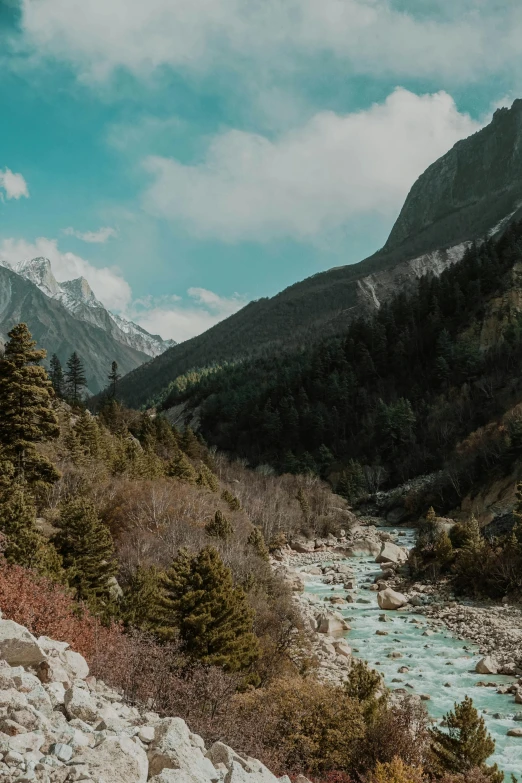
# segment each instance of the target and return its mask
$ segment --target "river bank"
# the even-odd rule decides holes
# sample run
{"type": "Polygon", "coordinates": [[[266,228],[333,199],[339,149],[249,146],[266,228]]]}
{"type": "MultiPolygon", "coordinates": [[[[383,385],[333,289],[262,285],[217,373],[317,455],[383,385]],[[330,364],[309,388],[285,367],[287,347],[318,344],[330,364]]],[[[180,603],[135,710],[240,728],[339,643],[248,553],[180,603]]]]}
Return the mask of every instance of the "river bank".
{"type": "Polygon", "coordinates": [[[483,714],[497,747],[493,760],[506,772],[519,774],[522,767],[522,682],[518,673],[522,617],[517,608],[505,606],[476,606],[457,603],[449,591],[440,596],[433,587],[417,583],[410,585],[406,597],[409,602],[397,611],[382,611],[377,602],[378,590],[389,584],[397,584],[395,575],[400,564],[375,563],[385,544],[387,553],[394,551],[386,544],[393,539],[407,548],[413,544],[415,531],[362,526],[328,545],[324,541],[314,542],[313,551],[297,552],[288,548],[276,566],[285,571],[294,591],[295,599],[310,629],[319,678],[336,683],[342,682],[349,674],[351,654],[363,659],[380,672],[388,688],[399,693],[415,694],[425,702],[432,720],[437,722],[468,694],[483,714]],[[491,674],[476,672],[477,665],[485,655],[497,658],[498,668],[492,665],[491,674]],[[341,656],[340,642],[346,645],[341,656]]]}

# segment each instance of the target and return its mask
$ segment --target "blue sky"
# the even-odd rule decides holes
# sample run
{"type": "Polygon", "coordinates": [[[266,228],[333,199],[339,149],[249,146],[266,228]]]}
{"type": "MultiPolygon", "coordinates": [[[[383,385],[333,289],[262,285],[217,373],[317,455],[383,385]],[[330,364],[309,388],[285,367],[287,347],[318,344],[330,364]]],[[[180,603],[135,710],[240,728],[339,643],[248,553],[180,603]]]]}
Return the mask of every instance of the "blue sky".
{"type": "Polygon", "coordinates": [[[102,301],[163,336],[184,339],[202,331],[249,300],[274,294],[288,285],[323,269],[360,260],[382,246],[412,182],[435,158],[488,121],[494,109],[520,95],[522,10],[516,0],[237,0],[0,0],[0,257],[12,262],[37,255],[49,255],[58,280],[85,275],[102,301]]]}

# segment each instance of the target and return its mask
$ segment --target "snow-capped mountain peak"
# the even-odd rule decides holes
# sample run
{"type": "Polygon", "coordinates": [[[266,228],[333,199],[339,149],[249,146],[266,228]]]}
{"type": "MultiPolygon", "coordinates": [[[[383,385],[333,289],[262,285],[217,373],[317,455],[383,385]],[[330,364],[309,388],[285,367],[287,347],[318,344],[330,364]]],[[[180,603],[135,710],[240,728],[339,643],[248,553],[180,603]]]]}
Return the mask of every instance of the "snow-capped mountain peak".
{"type": "Polygon", "coordinates": [[[53,273],[51,263],[46,257],[22,260],[14,265],[0,258],[0,265],[8,268],[36,285],[48,297],[59,301],[75,318],[101,328],[119,342],[151,357],[156,357],[175,344],[175,340],[164,340],[158,335],[152,335],[138,325],[107,310],[95,295],[86,279],[82,277],[59,283],[53,273]]]}

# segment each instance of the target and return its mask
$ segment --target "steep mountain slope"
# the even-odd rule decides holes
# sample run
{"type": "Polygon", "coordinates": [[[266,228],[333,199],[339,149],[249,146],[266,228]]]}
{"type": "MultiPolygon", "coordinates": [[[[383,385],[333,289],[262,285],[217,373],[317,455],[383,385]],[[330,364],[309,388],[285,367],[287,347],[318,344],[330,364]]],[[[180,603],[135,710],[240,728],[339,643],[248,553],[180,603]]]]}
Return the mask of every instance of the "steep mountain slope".
{"type": "Polygon", "coordinates": [[[98,326],[75,318],[57,298],[53,298],[43,293],[35,283],[0,265],[0,336],[5,340],[7,333],[16,323],[25,322],[40,346],[45,348],[49,356],[55,352],[64,364],[73,351],[77,351],[84,362],[88,387],[93,394],[99,391],[105,386],[108,371],[113,360],[117,360],[121,373],[129,372],[136,367],[146,361],[148,357],[143,353],[114,339],[111,335],[98,326]]]}
{"type": "Polygon", "coordinates": [[[19,262],[14,267],[0,259],[0,265],[6,266],[38,286],[45,295],[58,300],[76,318],[99,327],[105,331],[117,341],[151,357],[158,356],[168,348],[176,344],[174,340],[164,340],[158,335],[151,335],[138,325],[112,313],[97,299],[87,280],[83,277],[59,283],[54,276],[49,259],[40,257],[19,262]]]}
{"type": "Polygon", "coordinates": [[[516,100],[511,109],[497,110],[490,125],[460,143],[429,167],[413,186],[385,246],[377,253],[358,264],[336,268],[316,275],[292,286],[273,298],[250,303],[247,307],[202,335],[173,348],[123,380],[121,388],[125,401],[137,406],[156,396],[177,376],[192,368],[298,346],[342,330],[353,316],[375,306],[428,271],[437,274],[461,256],[466,244],[498,230],[521,214],[522,191],[522,100],[516,100]]]}

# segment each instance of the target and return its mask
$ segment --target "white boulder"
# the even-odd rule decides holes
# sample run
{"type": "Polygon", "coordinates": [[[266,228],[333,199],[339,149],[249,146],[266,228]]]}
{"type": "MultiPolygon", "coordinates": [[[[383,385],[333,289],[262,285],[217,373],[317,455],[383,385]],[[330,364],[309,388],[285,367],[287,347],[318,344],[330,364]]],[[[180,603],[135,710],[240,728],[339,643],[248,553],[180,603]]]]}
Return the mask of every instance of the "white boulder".
{"type": "Polygon", "coordinates": [[[406,562],[408,559],[408,551],[404,548],[398,546],[392,542],[386,541],[382,545],[379,553],[376,558],[376,563],[387,563],[400,564],[406,562]]]}
{"type": "Polygon", "coordinates": [[[393,590],[391,587],[378,592],[377,598],[379,607],[386,610],[397,610],[408,604],[408,598],[402,594],[393,590]]]}
{"type": "Polygon", "coordinates": [[[191,772],[195,779],[201,783],[208,783],[209,780],[218,781],[220,776],[209,758],[203,754],[200,744],[193,739],[190,731],[185,722],[180,718],[166,718],[157,724],[154,739],[150,744],[148,754],[150,776],[158,775],[165,769],[177,769],[191,772]]]}
{"type": "Polygon", "coordinates": [[[73,760],[75,765],[84,765],[90,779],[107,781],[105,783],[146,783],[148,776],[148,762],[146,753],[139,745],[127,736],[123,735],[115,737],[111,736],[104,739],[94,748],[83,747],[76,753],[73,760]]]}
{"type": "Polygon", "coordinates": [[[0,658],[4,660],[12,666],[36,666],[45,659],[46,655],[36,639],[26,628],[11,620],[0,620],[0,658]]]}
{"type": "Polygon", "coordinates": [[[477,673],[484,674],[497,674],[499,669],[499,665],[497,661],[493,658],[489,656],[485,656],[485,657],[478,661],[475,670],[477,673]]]}

